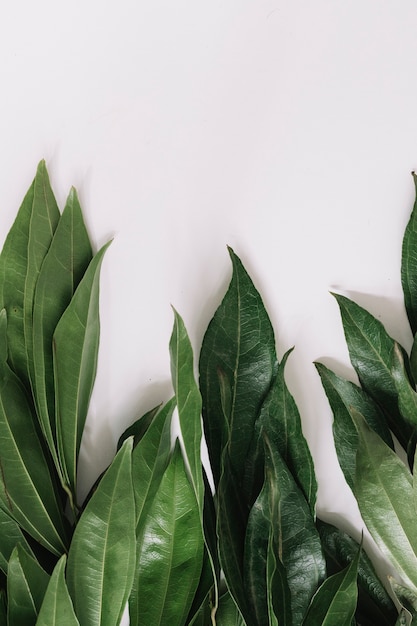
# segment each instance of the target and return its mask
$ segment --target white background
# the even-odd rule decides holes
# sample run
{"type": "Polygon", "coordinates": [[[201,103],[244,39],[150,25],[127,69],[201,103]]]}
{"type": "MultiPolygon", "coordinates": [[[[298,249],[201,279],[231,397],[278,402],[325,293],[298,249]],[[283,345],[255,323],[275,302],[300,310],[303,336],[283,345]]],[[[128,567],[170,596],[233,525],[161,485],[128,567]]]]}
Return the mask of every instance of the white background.
{"type": "Polygon", "coordinates": [[[314,0],[151,0],[16,1],[3,8],[0,23],[0,238],[4,239],[40,159],[45,158],[61,208],[71,184],[77,187],[95,247],[115,237],[103,263],[101,301],[102,335],[98,376],[82,454],[83,492],[111,458],[118,435],[134,418],[171,395],[168,347],[173,318],[170,303],[183,315],[197,356],[204,331],[227,286],[231,271],[226,245],[230,244],[241,258],[262,294],[275,328],[279,355],[295,344],[288,366],[288,383],[298,403],[315,462],[319,483],[319,512],[328,518],[340,512],[359,527],[349,491],[343,488],[332,445],[330,412],[312,361],[321,359],[352,379],[337,304],[328,292],[334,288],[356,299],[384,322],[389,332],[409,349],[411,340],[403,308],[400,281],[401,240],[415,194],[410,171],[417,166],[417,7],[414,0],[314,0]]]}

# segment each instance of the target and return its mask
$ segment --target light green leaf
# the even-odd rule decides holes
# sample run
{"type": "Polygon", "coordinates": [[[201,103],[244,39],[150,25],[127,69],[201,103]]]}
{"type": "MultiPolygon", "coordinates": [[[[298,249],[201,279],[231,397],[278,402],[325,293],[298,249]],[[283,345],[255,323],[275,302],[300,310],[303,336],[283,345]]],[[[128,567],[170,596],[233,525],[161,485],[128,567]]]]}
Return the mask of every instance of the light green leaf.
{"type": "Polygon", "coordinates": [[[55,567],[46,590],[42,604],[40,609],[36,626],[80,626],[74,611],[72,603],[65,580],[65,575],[66,555],[63,555],[55,567]]]}
{"type": "Polygon", "coordinates": [[[69,304],[76,288],[91,261],[92,251],[75,190],[72,189],[61,217],[56,228],[53,238],[40,270],[35,292],[33,310],[33,376],[32,383],[38,416],[42,429],[58,470],[60,470],[56,448],[55,401],[52,342],[55,329],[62,315],[69,304]]]}
{"type": "MultiPolygon", "coordinates": [[[[61,505],[38,434],[36,426],[37,420],[28,401],[23,385],[4,360],[0,360],[0,506],[28,533],[50,551],[59,556],[66,550],[67,540],[65,524],[61,505]]],[[[0,336],[6,333],[3,315],[0,324],[0,336]]]]}
{"type": "Polygon", "coordinates": [[[358,550],[356,557],[342,572],[333,575],[325,580],[312,599],[308,612],[303,622],[303,626],[350,626],[355,612],[357,600],[357,586],[356,582],[357,572],[360,550],[358,550]]]}
{"type": "Polygon", "coordinates": [[[204,542],[199,513],[194,490],[189,481],[180,448],[177,442],[171,461],[166,470],[148,513],[141,535],[138,540],[139,577],[137,583],[137,600],[134,613],[130,613],[130,623],[134,626],[141,626],[147,624],[154,626],[182,626],[189,612],[199,581],[203,560],[204,542]]]}
{"type": "Polygon", "coordinates": [[[13,626],[34,626],[49,582],[49,576],[41,567],[37,561],[31,556],[19,545],[14,550],[9,561],[7,580],[8,610],[8,623],[13,626]]]}
{"type": "Polygon", "coordinates": [[[6,575],[7,573],[8,562],[13,551],[17,544],[21,544],[27,553],[33,555],[30,547],[26,540],[20,527],[12,517],[1,508],[0,509],[0,568],[6,575]]]}
{"type": "Polygon", "coordinates": [[[338,376],[321,363],[315,363],[316,367],[334,416],[333,431],[335,446],[341,468],[349,485],[353,490],[356,467],[356,455],[358,444],[358,434],[351,415],[352,409],[360,412],[373,430],[378,433],[385,442],[392,448],[394,447],[391,434],[386,424],[384,415],[369,395],[356,385],[338,376]]]}
{"type": "Polygon", "coordinates": [[[131,468],[132,439],[128,439],[124,444],[104,475],[82,514],[75,529],[68,556],[67,575],[67,583],[77,616],[82,626],[114,626],[119,624],[132,586],[135,562],[135,508],[131,468]]]}
{"type": "Polygon", "coordinates": [[[353,413],[359,436],[354,492],[363,518],[374,540],[383,554],[396,568],[399,574],[409,586],[417,588],[417,528],[415,522],[415,511],[413,506],[404,506],[413,501],[412,477],[409,470],[395,453],[368,426],[360,414],[353,413]]]}
{"type": "Polygon", "coordinates": [[[104,254],[109,244],[107,244],[95,255],[77,288],[72,300],[56,327],[53,338],[53,359],[55,378],[56,417],[58,448],[61,464],[74,498],[76,491],[76,477],[78,454],[96,373],[100,331],[99,312],[99,276],[104,254]]]}
{"type": "MultiPolygon", "coordinates": [[[[413,335],[417,333],[417,195],[416,200],[404,234],[402,245],[401,279],[404,296],[404,300],[407,314],[413,335]]],[[[412,173],[417,194],[417,177],[415,173],[412,173]]]]}

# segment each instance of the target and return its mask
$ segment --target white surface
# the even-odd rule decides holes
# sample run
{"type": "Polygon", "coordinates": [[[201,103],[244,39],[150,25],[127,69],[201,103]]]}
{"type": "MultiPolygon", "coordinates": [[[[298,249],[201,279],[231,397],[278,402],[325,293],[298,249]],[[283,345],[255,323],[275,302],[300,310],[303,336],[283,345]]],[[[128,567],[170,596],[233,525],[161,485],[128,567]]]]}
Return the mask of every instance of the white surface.
{"type": "Polygon", "coordinates": [[[382,318],[390,332],[408,348],[411,343],[402,306],[399,274],[401,239],[414,196],[410,171],[417,166],[417,91],[415,73],[417,54],[417,8],[414,0],[390,1],[290,0],[132,1],[74,0],[70,3],[43,0],[9,3],[0,20],[0,199],[0,235],[4,238],[39,160],[45,157],[60,206],[71,184],[78,188],[92,238],[97,246],[115,235],[102,269],[102,336],[99,369],[83,456],[89,475],[85,487],[110,459],[117,436],[133,418],[170,395],[168,343],[172,322],[171,302],[183,316],[198,354],[204,330],[228,284],[231,271],[225,244],[230,244],[243,261],[261,291],[275,327],[280,355],[293,344],[297,346],[288,366],[288,380],[302,414],[304,428],[314,455],[319,483],[319,511],[355,513],[348,492],[340,487],[340,476],[331,442],[330,412],[312,362],[322,356],[337,361],[339,373],[347,372],[348,359],[338,309],[328,289],[359,292],[357,301],[382,318]]]}

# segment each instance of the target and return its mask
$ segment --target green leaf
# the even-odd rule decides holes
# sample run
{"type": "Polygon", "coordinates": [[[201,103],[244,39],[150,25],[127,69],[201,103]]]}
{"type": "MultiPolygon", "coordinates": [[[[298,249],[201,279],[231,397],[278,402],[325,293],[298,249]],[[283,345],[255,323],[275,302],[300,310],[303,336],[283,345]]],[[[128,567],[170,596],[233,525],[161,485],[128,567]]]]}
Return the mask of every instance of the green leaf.
{"type": "Polygon", "coordinates": [[[405,610],[401,610],[401,611],[395,624],[395,626],[406,626],[408,625],[407,614],[405,610]]]}
{"type": "Polygon", "coordinates": [[[59,466],[56,449],[55,398],[52,345],[53,335],[59,320],[69,304],[77,286],[91,261],[92,251],[75,190],[72,189],[56,229],[49,249],[42,264],[36,286],[33,309],[33,373],[32,386],[41,427],[58,469],[59,466]]]}
{"type": "Polygon", "coordinates": [[[4,589],[0,589],[0,626],[8,626],[7,621],[7,601],[6,592],[4,589]]]}
{"type": "Polygon", "coordinates": [[[392,367],[395,342],[387,333],[382,324],[367,311],[346,297],[334,294],[340,308],[345,335],[351,361],[353,366],[356,371],[362,386],[380,406],[386,416],[390,428],[398,439],[405,450],[413,430],[404,422],[398,408],[398,399],[397,387],[392,374],[392,367]]]}
{"type": "Polygon", "coordinates": [[[269,626],[291,626],[292,622],[291,601],[291,596],[287,581],[285,569],[278,557],[279,549],[273,536],[273,530],[271,527],[267,556],[267,595],[269,619],[269,626]]]}
{"type": "Polygon", "coordinates": [[[202,402],[200,392],[194,378],[194,366],[193,353],[189,338],[182,319],[178,313],[174,310],[175,317],[173,330],[170,341],[171,373],[174,390],[176,398],[180,425],[186,459],[189,465],[191,481],[194,488],[199,509],[202,518],[204,494],[204,488],[201,459],[201,443],[202,435],[201,414],[202,402]]]}
{"type": "Polygon", "coordinates": [[[76,491],[76,477],[78,454],[96,373],[100,331],[99,312],[99,276],[104,254],[109,244],[108,243],[95,255],[77,288],[72,300],[56,327],[53,338],[53,358],[55,378],[56,416],[58,449],[62,467],[74,498],[76,491]]]}
{"type": "Polygon", "coordinates": [[[162,405],[159,405],[148,411],[125,430],[119,438],[117,446],[117,451],[121,448],[123,444],[126,439],[132,436],[134,437],[134,447],[138,444],[146,433],[154,418],[160,409],[162,405]]]}
{"type": "Polygon", "coordinates": [[[330,577],[325,580],[314,596],[305,619],[302,626],[350,626],[355,612],[357,600],[357,586],[356,581],[360,550],[358,550],[356,557],[343,571],[330,577]]]}
{"type": "Polygon", "coordinates": [[[216,614],[216,626],[246,626],[246,622],[244,621],[229,592],[227,592],[220,597],[219,602],[219,606],[218,610],[216,614]]]}
{"type": "Polygon", "coordinates": [[[200,356],[200,385],[203,401],[203,415],[204,427],[215,484],[217,488],[220,479],[222,451],[227,442],[231,463],[237,476],[242,476],[247,455],[252,439],[254,425],[264,399],[269,389],[276,370],[276,358],[274,333],[260,296],[238,257],[229,249],[233,267],[233,276],[226,294],[209,325],[204,338],[200,356]],[[222,372],[230,387],[230,411],[224,416],[218,371],[222,372]]]}
{"type": "Polygon", "coordinates": [[[406,227],[403,239],[402,246],[401,279],[404,296],[404,300],[407,314],[413,335],[417,333],[417,178],[415,172],[412,173],[416,190],[416,198],[410,218],[406,227]]]}
{"type": "Polygon", "coordinates": [[[294,625],[300,624],[307,610],[310,601],[318,586],[324,578],[326,573],[325,561],[319,536],[309,506],[278,451],[271,445],[271,441],[265,436],[266,454],[266,474],[269,485],[271,506],[272,510],[271,517],[274,534],[275,542],[279,549],[278,557],[283,564],[291,597],[292,618],[294,625]]]}
{"type": "Polygon", "coordinates": [[[14,519],[0,507],[0,568],[6,575],[7,573],[8,562],[13,551],[17,544],[21,544],[28,553],[32,555],[32,552],[21,529],[14,519]]]}
{"type": "Polygon", "coordinates": [[[0,258],[0,309],[6,308],[9,321],[8,332],[9,356],[11,366],[28,389],[32,354],[32,316],[34,292],[40,268],[51,241],[55,229],[59,219],[59,211],[50,184],[45,162],[40,161],[35,178],[24,199],[16,218],[7,236],[0,258]]]}
{"type": "Polygon", "coordinates": [[[137,582],[138,596],[134,614],[130,613],[130,623],[134,626],[149,624],[153,626],[179,626],[185,623],[199,581],[203,559],[204,542],[199,513],[194,490],[189,481],[179,445],[177,442],[171,461],[166,470],[148,513],[141,535],[138,539],[139,549],[139,578],[137,582]]]}
{"type": "Polygon", "coordinates": [[[406,504],[413,502],[412,476],[409,470],[394,452],[367,425],[360,414],[356,413],[354,417],[359,435],[354,492],[364,521],[374,540],[385,557],[394,565],[406,584],[417,588],[417,532],[414,507],[406,504]]]}
{"type": "MultiPolygon", "coordinates": [[[[61,506],[43,449],[35,425],[37,421],[27,398],[23,385],[4,360],[0,360],[0,506],[28,533],[50,551],[59,556],[66,550],[67,542],[66,530],[61,506]]],[[[4,336],[6,332],[3,315],[0,321],[0,335],[4,336]]]]}
{"type": "Polygon", "coordinates": [[[80,626],[75,613],[65,580],[65,575],[66,555],[63,555],[55,567],[46,590],[42,605],[40,609],[36,626],[80,626]]]}
{"type": "Polygon", "coordinates": [[[124,444],[103,477],[81,516],[75,529],[68,556],[67,575],[67,583],[77,616],[82,626],[114,626],[120,622],[133,582],[135,559],[135,506],[132,479],[132,468],[131,455],[133,442],[130,438],[124,444]]]}
{"type": "MultiPolygon", "coordinates": [[[[396,621],[397,611],[393,602],[377,575],[369,558],[365,552],[361,550],[358,566],[358,599],[357,616],[360,624],[374,624],[390,626],[396,621]]],[[[326,557],[329,573],[336,573],[353,561],[359,548],[359,544],[346,533],[330,524],[317,520],[317,525],[326,557]]]]}
{"type": "Polygon", "coordinates": [[[353,489],[356,469],[356,455],[358,444],[358,434],[351,415],[352,408],[361,413],[371,428],[380,435],[383,440],[393,449],[393,442],[383,414],[369,395],[364,392],[361,388],[337,375],[321,363],[315,363],[318,372],[334,416],[333,431],[335,446],[340,465],[349,486],[353,489]]]}
{"type": "Polygon", "coordinates": [[[19,544],[14,550],[10,558],[8,569],[7,582],[8,608],[8,623],[14,626],[34,626],[49,582],[49,576],[41,567],[33,557],[26,553],[19,544]]]}
{"type": "Polygon", "coordinates": [[[246,466],[247,476],[245,482],[249,485],[254,482],[256,487],[251,490],[259,494],[256,484],[259,480],[259,474],[263,474],[264,462],[264,450],[263,433],[267,434],[268,438],[274,442],[274,446],[278,449],[310,506],[312,515],[315,516],[315,510],[317,486],[313,462],[309,448],[303,434],[300,415],[295,402],[286,385],[284,373],[287,359],[292,349],[284,355],[270,390],[261,408],[259,416],[255,424],[254,443],[251,448],[246,466]]]}
{"type": "Polygon", "coordinates": [[[413,616],[417,614],[417,593],[415,589],[411,589],[399,583],[394,579],[390,576],[390,581],[391,587],[398,601],[401,605],[404,608],[413,616]]]}

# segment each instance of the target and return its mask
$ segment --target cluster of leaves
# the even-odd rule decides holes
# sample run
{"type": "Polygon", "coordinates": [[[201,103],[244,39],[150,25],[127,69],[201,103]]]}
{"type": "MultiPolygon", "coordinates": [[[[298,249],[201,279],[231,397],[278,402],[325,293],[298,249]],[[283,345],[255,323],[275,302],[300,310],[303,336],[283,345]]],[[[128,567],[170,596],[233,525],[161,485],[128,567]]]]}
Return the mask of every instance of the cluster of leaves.
{"type": "MultiPolygon", "coordinates": [[[[413,468],[417,416],[413,374],[417,362],[387,337],[382,325],[349,301],[338,296],[351,355],[364,390],[344,381],[321,365],[317,365],[335,414],[335,439],[342,467],[360,505],[368,528],[397,567],[400,578],[391,584],[404,609],[400,616],[360,545],[342,531],[316,518],[316,479],[311,454],[302,432],[300,415],[285,382],[285,367],[291,350],[278,362],[273,329],[260,296],[238,257],[229,249],[233,270],[231,283],[205,334],[199,361],[199,385],[195,380],[193,351],[182,319],[176,311],[169,349],[174,398],[146,413],[121,435],[114,459],[82,504],[77,501],[77,471],[79,450],[96,372],[99,338],[99,272],[107,245],[93,255],[75,191],[71,191],[61,215],[53,195],[45,165],[42,161],[6,240],[0,258],[0,625],[16,626],[114,626],[120,623],[127,602],[132,626],[336,626],[401,624],[417,605],[414,524],[416,500],[411,471],[394,452],[391,431],[408,452],[408,462],[413,468]],[[213,494],[201,460],[203,429],[207,444],[214,487],[213,494]],[[176,409],[182,443],[171,441],[171,420],[176,409]]],[[[405,237],[403,274],[408,312],[417,321],[417,241],[413,217],[405,237]]]]}
{"type": "MultiPolygon", "coordinates": [[[[367,528],[381,551],[395,568],[399,579],[390,578],[391,588],[402,608],[400,623],[417,623],[417,528],[415,523],[417,508],[417,489],[415,452],[417,439],[417,241],[417,200],[403,237],[401,276],[406,311],[414,340],[410,356],[386,331],[382,323],[366,310],[345,296],[336,295],[340,310],[351,362],[360,382],[360,387],[338,376],[322,364],[316,365],[334,415],[333,433],[340,466],[358,502],[360,511],[367,528]]],[[[415,183],[417,188],[417,176],[413,174],[415,183]]]]}

